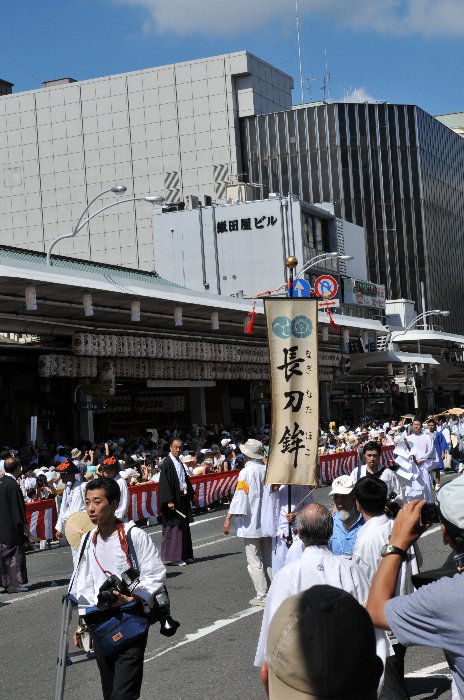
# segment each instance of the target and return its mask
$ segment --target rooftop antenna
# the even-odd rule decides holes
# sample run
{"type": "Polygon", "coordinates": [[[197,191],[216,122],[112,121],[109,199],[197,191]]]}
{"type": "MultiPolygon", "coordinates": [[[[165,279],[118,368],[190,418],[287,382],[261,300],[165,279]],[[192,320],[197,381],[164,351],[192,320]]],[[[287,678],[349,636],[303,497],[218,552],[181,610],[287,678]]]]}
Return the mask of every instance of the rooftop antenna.
{"type": "Polygon", "coordinates": [[[312,101],[312,82],[317,80],[319,79],[310,75],[306,78],[307,87],[308,99],[308,101],[312,101]]]}
{"type": "Polygon", "coordinates": [[[298,48],[299,70],[300,77],[301,99],[301,103],[304,104],[304,91],[303,82],[302,65],[301,54],[300,31],[299,6],[299,0],[296,0],[296,20],[297,38],[298,48]]]}
{"type": "Polygon", "coordinates": [[[325,59],[325,73],[322,77],[322,85],[321,89],[323,93],[323,99],[327,101],[330,97],[330,91],[331,75],[328,69],[327,51],[324,49],[325,59]]]}

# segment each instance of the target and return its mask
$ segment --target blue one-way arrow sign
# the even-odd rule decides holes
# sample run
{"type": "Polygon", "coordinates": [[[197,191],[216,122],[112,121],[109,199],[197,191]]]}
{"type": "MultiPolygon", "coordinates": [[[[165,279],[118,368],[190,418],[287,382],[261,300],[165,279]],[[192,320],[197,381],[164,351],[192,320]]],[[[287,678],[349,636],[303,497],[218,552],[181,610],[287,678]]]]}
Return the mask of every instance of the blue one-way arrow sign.
{"type": "MultiPolygon", "coordinates": [[[[293,283],[293,297],[300,298],[308,298],[311,292],[311,288],[310,284],[307,280],[300,278],[296,278],[293,283]]],[[[289,288],[288,293],[290,297],[290,290],[289,288]]]]}

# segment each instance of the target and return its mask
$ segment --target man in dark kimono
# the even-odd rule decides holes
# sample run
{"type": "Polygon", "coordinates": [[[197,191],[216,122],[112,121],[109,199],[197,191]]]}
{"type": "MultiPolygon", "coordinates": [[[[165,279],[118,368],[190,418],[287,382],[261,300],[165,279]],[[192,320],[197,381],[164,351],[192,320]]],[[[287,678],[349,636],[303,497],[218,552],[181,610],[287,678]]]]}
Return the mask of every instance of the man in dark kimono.
{"type": "Polygon", "coordinates": [[[23,495],[17,481],[21,472],[20,461],[15,457],[8,457],[4,463],[4,475],[0,482],[0,587],[5,588],[8,593],[27,591],[27,575],[24,545],[25,536],[29,538],[30,534],[27,525],[23,495]]]}
{"type": "Polygon", "coordinates": [[[180,459],[183,443],[179,438],[173,438],[170,442],[170,454],[160,463],[159,500],[161,506],[162,526],[161,559],[167,563],[174,563],[180,566],[184,566],[188,563],[193,563],[193,553],[191,536],[189,524],[190,502],[194,496],[194,490],[184,467],[180,459]]]}

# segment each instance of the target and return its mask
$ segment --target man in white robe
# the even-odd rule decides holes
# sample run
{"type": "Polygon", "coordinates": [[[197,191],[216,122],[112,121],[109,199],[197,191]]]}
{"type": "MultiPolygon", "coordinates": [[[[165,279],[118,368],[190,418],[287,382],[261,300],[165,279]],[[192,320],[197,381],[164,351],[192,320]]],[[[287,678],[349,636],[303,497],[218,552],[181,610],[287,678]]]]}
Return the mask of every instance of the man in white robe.
{"type": "Polygon", "coordinates": [[[272,576],[272,541],[273,529],[271,488],[264,484],[265,471],[263,446],[261,442],[250,438],[246,443],[240,446],[241,452],[245,457],[245,467],[241,470],[234,495],[224,522],[223,531],[225,535],[229,535],[232,519],[235,518],[237,529],[237,537],[244,537],[248,571],[257,595],[249,601],[250,605],[263,606],[272,576]]]}
{"type": "MultiPolygon", "coordinates": [[[[380,564],[385,548],[389,542],[394,521],[385,514],[385,509],[387,502],[387,488],[381,481],[365,478],[358,481],[353,491],[357,509],[365,520],[365,524],[360,528],[353,551],[353,558],[359,565],[365,574],[370,585],[380,564]]],[[[386,661],[384,695],[380,694],[380,699],[393,697],[408,699],[409,696],[404,683],[404,658],[406,650],[390,632],[389,638],[394,652],[386,661]]],[[[418,572],[415,552],[412,546],[402,563],[400,573],[397,584],[396,595],[407,595],[415,591],[410,577],[418,572]]]]}
{"type": "Polygon", "coordinates": [[[297,513],[301,510],[304,505],[308,505],[313,502],[310,486],[303,486],[291,485],[291,505],[289,513],[288,500],[288,485],[275,486],[271,494],[273,505],[273,509],[274,531],[272,541],[272,575],[274,576],[286,563],[289,548],[293,541],[294,535],[288,543],[289,529],[295,520],[297,513]]]}
{"type": "Polygon", "coordinates": [[[434,496],[431,476],[431,472],[434,467],[435,449],[433,436],[422,430],[422,423],[420,419],[416,418],[413,422],[412,427],[412,433],[404,439],[404,443],[409,451],[409,461],[411,465],[412,478],[407,483],[405,487],[405,498],[409,502],[416,498],[423,499],[430,503],[434,503],[434,496]]]}
{"type": "MultiPolygon", "coordinates": [[[[66,523],[70,516],[77,512],[85,511],[85,493],[86,483],[83,484],[76,478],[79,473],[79,469],[74,464],[69,461],[65,461],[56,467],[56,473],[61,476],[66,485],[62,495],[60,508],[55,529],[55,539],[60,540],[64,537],[66,523]]],[[[75,566],[77,559],[77,550],[71,547],[71,551],[73,559],[73,565],[75,566]]]]}
{"type": "MultiPolygon", "coordinates": [[[[357,563],[348,558],[332,554],[327,546],[333,527],[330,511],[321,504],[314,503],[303,508],[296,521],[300,537],[305,546],[301,559],[283,567],[274,578],[267,596],[260,636],[255,658],[255,666],[262,666],[266,660],[265,653],[269,625],[276,611],[285,599],[313,586],[327,584],[351,593],[363,606],[367,598],[369,585],[366,577],[357,563]]],[[[384,661],[390,648],[385,634],[377,634],[377,653],[384,661]]]]}
{"type": "Polygon", "coordinates": [[[362,451],[365,460],[365,464],[361,464],[351,472],[351,477],[353,485],[360,479],[366,476],[374,476],[386,483],[387,487],[388,499],[402,506],[402,490],[398,479],[394,471],[387,467],[382,469],[380,462],[381,452],[381,447],[379,443],[371,440],[365,443],[362,451]]]}

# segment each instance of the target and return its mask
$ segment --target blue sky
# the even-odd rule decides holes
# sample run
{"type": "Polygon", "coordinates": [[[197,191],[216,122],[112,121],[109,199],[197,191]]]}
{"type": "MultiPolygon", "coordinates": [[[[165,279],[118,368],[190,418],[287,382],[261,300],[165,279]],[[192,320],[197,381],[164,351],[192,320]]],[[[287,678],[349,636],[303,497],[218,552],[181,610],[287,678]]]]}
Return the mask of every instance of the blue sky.
{"type": "MultiPolygon", "coordinates": [[[[17,92],[40,87],[41,81],[66,76],[84,79],[246,49],[295,76],[294,103],[300,102],[295,16],[295,0],[118,0],[0,0],[0,77],[14,83],[17,92]]],[[[325,53],[331,77],[330,97],[336,101],[358,90],[361,95],[391,102],[415,103],[434,114],[464,110],[462,79],[464,23],[464,0],[299,0],[303,72],[305,79],[311,76],[312,99],[322,98],[321,78],[325,71],[325,53]]],[[[305,100],[311,97],[306,89],[305,100]]]]}

